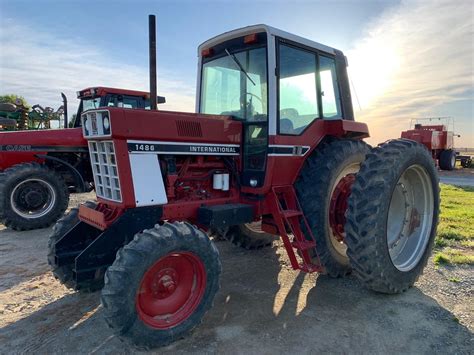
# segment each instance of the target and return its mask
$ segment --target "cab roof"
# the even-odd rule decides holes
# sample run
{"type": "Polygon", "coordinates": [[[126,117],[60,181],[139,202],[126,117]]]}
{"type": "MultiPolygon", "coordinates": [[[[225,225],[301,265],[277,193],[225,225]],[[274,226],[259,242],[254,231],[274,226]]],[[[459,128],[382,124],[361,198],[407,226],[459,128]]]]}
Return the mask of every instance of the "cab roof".
{"type": "Polygon", "coordinates": [[[225,41],[244,36],[249,34],[261,32],[266,32],[268,37],[272,36],[274,37],[278,37],[302,44],[308,47],[314,48],[334,55],[336,49],[308,39],[278,29],[264,24],[257,24],[229,31],[214,37],[202,43],[198,48],[198,56],[200,56],[203,49],[207,49],[225,41]]]}
{"type": "Polygon", "coordinates": [[[98,97],[102,96],[106,94],[110,94],[125,95],[142,97],[146,99],[150,98],[149,92],[140,91],[124,89],[117,88],[103,87],[89,87],[78,92],[77,94],[78,98],[94,97],[98,97]]]}

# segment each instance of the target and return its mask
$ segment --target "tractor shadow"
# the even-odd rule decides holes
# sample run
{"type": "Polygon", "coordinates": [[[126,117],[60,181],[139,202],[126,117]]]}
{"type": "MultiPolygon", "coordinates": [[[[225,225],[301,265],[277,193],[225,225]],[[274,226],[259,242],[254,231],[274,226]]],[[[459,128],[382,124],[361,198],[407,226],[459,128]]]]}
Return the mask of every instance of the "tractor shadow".
{"type": "MultiPolygon", "coordinates": [[[[366,290],[356,278],[334,279],[325,276],[307,275],[291,270],[282,246],[253,251],[243,250],[223,241],[216,243],[221,255],[223,270],[221,277],[221,289],[215,299],[214,306],[194,332],[183,339],[165,348],[154,350],[155,353],[226,353],[264,354],[289,352],[296,353],[310,353],[326,351],[333,353],[426,353],[431,352],[470,353],[472,334],[467,328],[455,321],[455,316],[416,287],[401,295],[392,296],[382,295],[366,290]]],[[[103,320],[99,298],[100,292],[90,294],[69,294],[28,316],[0,329],[1,352],[10,353],[58,353],[119,354],[137,352],[114,336],[103,320]]]]}
{"type": "Polygon", "coordinates": [[[243,251],[227,243],[218,243],[222,258],[224,272],[221,279],[221,290],[211,311],[193,335],[172,346],[172,350],[185,353],[190,346],[210,352],[229,353],[280,353],[284,352],[301,353],[315,352],[346,353],[413,353],[444,352],[455,353],[470,352],[472,334],[466,327],[460,324],[455,316],[436,301],[415,287],[400,295],[383,295],[367,290],[359,280],[352,276],[346,278],[334,279],[321,275],[308,275],[292,270],[283,247],[251,251],[243,251]]]}

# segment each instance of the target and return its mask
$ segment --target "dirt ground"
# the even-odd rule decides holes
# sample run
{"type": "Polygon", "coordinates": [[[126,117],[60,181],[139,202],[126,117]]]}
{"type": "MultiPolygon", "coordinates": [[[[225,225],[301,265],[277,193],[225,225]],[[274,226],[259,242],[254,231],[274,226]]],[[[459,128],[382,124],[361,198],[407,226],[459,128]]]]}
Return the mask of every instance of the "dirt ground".
{"type": "MultiPolygon", "coordinates": [[[[431,260],[424,274],[414,288],[401,295],[392,296],[382,295],[366,290],[356,278],[332,279],[325,276],[307,275],[291,270],[282,245],[277,241],[272,248],[256,251],[244,251],[223,240],[216,243],[221,254],[223,266],[220,291],[216,297],[214,307],[205,317],[203,323],[188,337],[156,352],[249,354],[300,353],[328,352],[335,353],[472,353],[474,324],[473,267],[441,267],[436,270],[431,260]]],[[[46,249],[49,229],[24,232],[13,232],[0,225],[0,353],[69,353],[118,354],[134,352],[110,332],[102,318],[99,293],[81,294],[68,290],[52,277],[46,262],[46,249]]],[[[72,206],[91,196],[77,194],[71,202],[72,206]]]]}

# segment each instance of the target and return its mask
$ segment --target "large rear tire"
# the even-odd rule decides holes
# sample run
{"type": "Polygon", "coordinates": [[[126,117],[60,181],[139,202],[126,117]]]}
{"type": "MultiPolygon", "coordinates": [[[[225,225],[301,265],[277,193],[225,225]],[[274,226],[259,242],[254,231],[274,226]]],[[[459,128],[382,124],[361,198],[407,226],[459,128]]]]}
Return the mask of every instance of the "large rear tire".
{"type": "Polygon", "coordinates": [[[280,238],[276,235],[265,232],[261,230],[261,222],[252,222],[254,223],[243,224],[235,226],[230,227],[228,231],[221,233],[225,238],[235,245],[243,248],[249,250],[260,249],[264,247],[272,245],[272,242],[280,238]]]}
{"type": "MultiPolygon", "coordinates": [[[[73,270],[72,264],[60,266],[56,266],[51,262],[54,260],[55,252],[55,243],[58,241],[79,222],[78,213],[79,215],[79,208],[72,208],[72,209],[56,223],[50,236],[48,242],[48,262],[51,268],[53,274],[61,283],[70,288],[74,288],[74,283],[72,282],[73,270]]],[[[85,205],[90,208],[96,208],[96,203],[88,200],[85,205]]]]}
{"type": "Polygon", "coordinates": [[[424,146],[411,140],[400,139],[389,141],[372,150],[362,165],[352,189],[347,213],[346,234],[346,243],[351,264],[357,275],[369,289],[384,293],[400,293],[412,286],[422,272],[428,260],[435,238],[439,212],[439,189],[437,172],[431,156],[424,146]]]}
{"type": "Polygon", "coordinates": [[[344,237],[343,231],[337,230],[337,225],[343,225],[345,205],[352,181],[370,148],[365,142],[359,140],[339,139],[330,139],[319,146],[311,156],[307,159],[295,186],[299,200],[317,244],[317,249],[321,262],[325,268],[328,275],[332,277],[339,277],[347,275],[352,270],[346,252],[346,246],[343,241],[344,237]],[[334,218],[337,213],[331,214],[335,201],[339,201],[339,218],[334,218]]]}
{"type": "Polygon", "coordinates": [[[23,163],[7,169],[0,174],[0,222],[9,227],[15,230],[28,230],[47,227],[54,223],[62,216],[68,205],[69,201],[69,192],[66,184],[60,175],[46,166],[36,163],[23,163]]]}
{"type": "Polygon", "coordinates": [[[442,170],[444,170],[451,171],[455,169],[456,159],[456,152],[450,149],[448,150],[443,150],[440,155],[439,161],[439,165],[442,170]]]}
{"type": "Polygon", "coordinates": [[[219,288],[219,279],[221,268],[218,251],[207,235],[188,223],[175,222],[157,226],[137,234],[131,242],[118,251],[116,259],[106,272],[105,283],[101,298],[106,320],[110,327],[125,339],[139,347],[148,348],[166,345],[184,336],[199,324],[205,313],[211,308],[214,297],[219,288]]]}

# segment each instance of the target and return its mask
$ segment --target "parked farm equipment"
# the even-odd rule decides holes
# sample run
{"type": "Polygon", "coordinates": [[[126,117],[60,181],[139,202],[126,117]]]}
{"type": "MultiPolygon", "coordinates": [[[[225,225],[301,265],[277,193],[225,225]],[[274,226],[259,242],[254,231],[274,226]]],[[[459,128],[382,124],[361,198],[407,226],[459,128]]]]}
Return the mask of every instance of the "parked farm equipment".
{"type": "MultiPolygon", "coordinates": [[[[87,141],[83,138],[80,117],[82,112],[100,107],[123,107],[129,109],[149,109],[149,93],[130,90],[101,87],[93,87],[78,92],[79,106],[76,119],[71,122],[72,129],[36,130],[25,130],[14,132],[0,133],[0,223],[17,230],[26,230],[46,227],[57,221],[63,214],[68,205],[70,192],[89,192],[94,186],[87,145],[87,141]]],[[[32,106],[34,114],[30,114],[30,122],[33,122],[35,127],[48,127],[51,115],[64,113],[64,124],[68,128],[67,101],[63,94],[63,106],[55,113],[49,108],[44,109],[38,105],[32,106]]],[[[160,97],[158,102],[164,102],[164,98],[160,97]]],[[[92,132],[94,127],[88,127],[92,132]]]]}
{"type": "Polygon", "coordinates": [[[418,142],[424,145],[431,153],[433,158],[442,170],[452,170],[455,168],[456,160],[456,153],[454,150],[454,120],[449,117],[433,117],[429,118],[420,118],[411,120],[410,125],[410,129],[401,133],[402,138],[410,139],[418,142]],[[428,124],[423,124],[420,122],[428,122],[428,124]]]}
{"type": "MultiPolygon", "coordinates": [[[[101,107],[83,112],[81,117],[92,129],[83,124],[83,134],[88,143],[98,202],[82,205],[56,224],[49,246],[49,262],[56,277],[67,286],[82,290],[102,289],[102,303],[106,320],[117,334],[143,347],[161,346],[181,338],[200,323],[203,316],[211,307],[219,286],[221,267],[218,251],[204,231],[215,230],[235,241],[235,233],[248,234],[252,222],[260,226],[251,232],[281,236],[293,269],[305,272],[323,272],[337,278],[354,271],[369,289],[390,294],[403,292],[413,285],[425,266],[434,241],[439,214],[439,192],[437,172],[430,154],[421,143],[405,139],[392,140],[372,149],[362,140],[369,136],[367,125],[354,121],[345,57],[341,51],[264,25],[258,25],[227,32],[199,45],[199,67],[195,113],[151,111],[101,107]]],[[[151,74],[154,70],[154,16],[150,20],[151,74]]],[[[150,79],[152,97],[156,96],[153,73],[150,79]]]]}

